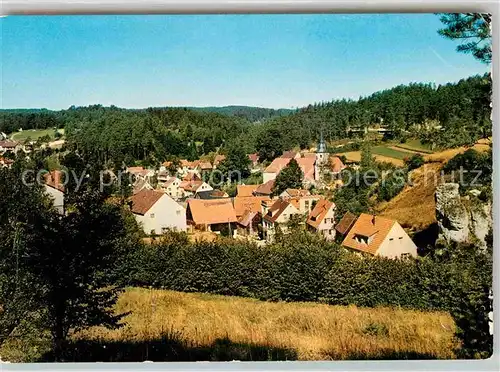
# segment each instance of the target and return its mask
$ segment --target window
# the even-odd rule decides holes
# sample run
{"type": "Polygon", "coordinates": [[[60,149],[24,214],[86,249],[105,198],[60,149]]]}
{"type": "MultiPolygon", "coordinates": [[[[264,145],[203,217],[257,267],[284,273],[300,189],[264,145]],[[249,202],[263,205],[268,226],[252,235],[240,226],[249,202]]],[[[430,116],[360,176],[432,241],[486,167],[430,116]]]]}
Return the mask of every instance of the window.
{"type": "Polygon", "coordinates": [[[151,213],[150,216],[150,218],[155,218],[155,214],[153,213],[151,213]]]}
{"type": "Polygon", "coordinates": [[[388,239],[391,241],[392,241],[395,239],[393,238],[388,239]]]}
{"type": "Polygon", "coordinates": [[[179,211],[178,209],[176,212],[177,215],[180,215],[181,213],[180,209],[179,211]]]}
{"type": "Polygon", "coordinates": [[[308,209],[309,209],[309,202],[307,199],[305,202],[305,208],[308,209]]]}
{"type": "Polygon", "coordinates": [[[404,238],[402,236],[398,238],[401,240],[404,238]]]}

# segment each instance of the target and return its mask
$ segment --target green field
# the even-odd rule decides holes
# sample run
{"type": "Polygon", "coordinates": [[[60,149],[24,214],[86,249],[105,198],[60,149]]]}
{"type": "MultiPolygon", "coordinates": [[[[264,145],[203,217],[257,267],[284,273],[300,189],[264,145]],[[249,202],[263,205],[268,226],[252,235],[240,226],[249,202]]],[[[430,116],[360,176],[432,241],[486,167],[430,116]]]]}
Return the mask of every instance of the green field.
{"type": "Polygon", "coordinates": [[[408,158],[412,156],[413,154],[409,152],[401,151],[390,148],[383,146],[375,146],[377,147],[373,147],[371,151],[375,155],[380,155],[397,159],[403,160],[404,158],[408,158]]]}
{"type": "Polygon", "coordinates": [[[405,143],[399,143],[394,146],[396,146],[400,148],[409,150],[413,151],[417,151],[428,154],[433,153],[433,152],[428,144],[423,144],[417,139],[411,139],[413,140],[409,140],[405,143]]]}
{"type": "MultiPolygon", "coordinates": [[[[17,141],[24,141],[29,138],[32,140],[36,140],[41,137],[43,137],[47,135],[52,139],[54,139],[54,129],[50,128],[48,129],[41,129],[39,130],[35,129],[31,130],[27,130],[20,132],[13,133],[11,136],[11,139],[17,141]]],[[[58,130],[63,136],[64,134],[64,129],[60,129],[58,130]]]]}

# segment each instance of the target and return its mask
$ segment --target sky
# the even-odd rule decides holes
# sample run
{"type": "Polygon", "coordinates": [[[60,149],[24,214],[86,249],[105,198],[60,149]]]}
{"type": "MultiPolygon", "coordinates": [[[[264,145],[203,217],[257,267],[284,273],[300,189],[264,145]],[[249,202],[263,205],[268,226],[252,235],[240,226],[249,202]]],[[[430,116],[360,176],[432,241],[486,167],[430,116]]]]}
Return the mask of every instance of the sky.
{"type": "Polygon", "coordinates": [[[276,108],[302,107],[311,103],[341,98],[356,98],[398,85],[413,82],[429,82],[441,84],[489,71],[489,67],[475,60],[472,56],[456,52],[456,42],[442,38],[436,31],[443,26],[435,14],[404,14],[362,15],[323,14],[319,15],[196,15],[32,16],[11,16],[0,18],[1,36],[1,108],[33,108],[66,109],[72,105],[79,106],[98,104],[132,108],[159,106],[210,106],[243,105],[276,108]]]}

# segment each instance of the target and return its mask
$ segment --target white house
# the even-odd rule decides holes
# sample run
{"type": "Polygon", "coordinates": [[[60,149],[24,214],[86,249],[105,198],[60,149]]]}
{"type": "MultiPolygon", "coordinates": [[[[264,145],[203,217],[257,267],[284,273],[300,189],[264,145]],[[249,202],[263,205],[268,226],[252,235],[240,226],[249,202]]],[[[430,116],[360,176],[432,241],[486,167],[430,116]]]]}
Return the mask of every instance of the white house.
{"type": "Polygon", "coordinates": [[[306,224],[309,231],[317,232],[321,234],[325,239],[329,240],[333,240],[335,237],[335,231],[334,227],[335,223],[335,205],[334,203],[324,199],[320,199],[309,214],[306,224]]]}
{"type": "Polygon", "coordinates": [[[175,200],[182,199],[185,195],[184,191],[180,186],[182,182],[179,178],[175,177],[170,177],[167,181],[163,182],[160,186],[163,191],[175,200]]]}
{"type": "Polygon", "coordinates": [[[62,173],[56,170],[45,174],[44,177],[44,185],[45,191],[49,196],[52,200],[55,208],[60,214],[64,214],[64,193],[65,189],[62,180],[62,173]]]}
{"type": "Polygon", "coordinates": [[[396,258],[408,256],[417,257],[417,248],[415,244],[397,221],[377,216],[365,214],[361,214],[348,233],[342,244],[346,248],[359,252],[391,258],[396,258]]]}
{"type": "Polygon", "coordinates": [[[138,223],[140,223],[146,234],[162,234],[169,230],[182,231],[186,230],[186,209],[176,202],[169,196],[163,192],[144,189],[139,192],[130,198],[131,209],[138,223]]]}
{"type": "Polygon", "coordinates": [[[264,234],[266,241],[270,242],[274,241],[277,226],[280,226],[281,232],[286,233],[288,229],[286,225],[292,215],[300,214],[297,203],[294,203],[293,200],[287,200],[279,198],[269,207],[269,202],[262,202],[262,222],[264,234]]]}

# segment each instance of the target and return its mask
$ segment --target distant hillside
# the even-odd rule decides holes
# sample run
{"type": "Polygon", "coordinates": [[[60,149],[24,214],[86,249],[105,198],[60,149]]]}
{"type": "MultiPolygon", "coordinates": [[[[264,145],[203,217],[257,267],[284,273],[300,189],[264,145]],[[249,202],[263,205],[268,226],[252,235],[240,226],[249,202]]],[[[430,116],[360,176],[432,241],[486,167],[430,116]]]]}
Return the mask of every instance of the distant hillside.
{"type": "Polygon", "coordinates": [[[276,117],[285,116],[289,115],[296,111],[292,109],[276,109],[256,107],[246,106],[225,106],[221,107],[186,107],[195,111],[208,112],[212,112],[230,116],[235,116],[239,117],[244,118],[252,122],[262,121],[268,119],[276,117]]]}
{"type": "Polygon", "coordinates": [[[43,108],[17,108],[15,109],[0,109],[0,114],[1,112],[8,113],[19,113],[23,114],[36,113],[48,112],[52,112],[52,110],[50,110],[43,108]]]}

